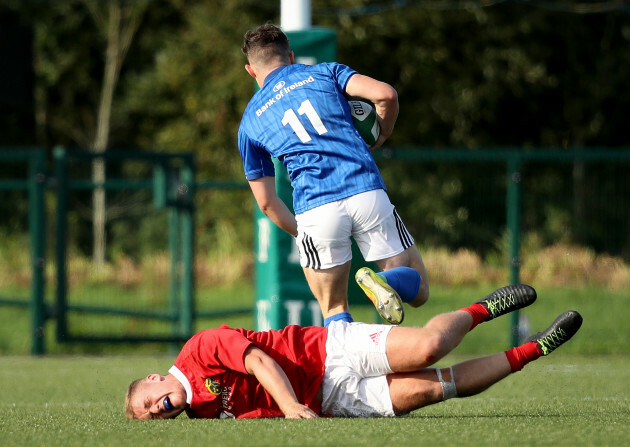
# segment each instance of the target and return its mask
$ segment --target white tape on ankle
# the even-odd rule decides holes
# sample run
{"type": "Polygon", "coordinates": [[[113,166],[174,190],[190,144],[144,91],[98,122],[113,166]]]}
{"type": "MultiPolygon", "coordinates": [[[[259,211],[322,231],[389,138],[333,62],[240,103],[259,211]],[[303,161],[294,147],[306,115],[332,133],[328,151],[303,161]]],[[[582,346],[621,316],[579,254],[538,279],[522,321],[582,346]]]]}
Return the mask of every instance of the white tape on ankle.
{"type": "Polygon", "coordinates": [[[458,396],[454,377],[452,367],[449,368],[450,374],[450,378],[451,378],[449,382],[443,381],[442,374],[440,368],[436,369],[438,379],[441,385],[443,393],[443,401],[453,398],[458,396]]]}

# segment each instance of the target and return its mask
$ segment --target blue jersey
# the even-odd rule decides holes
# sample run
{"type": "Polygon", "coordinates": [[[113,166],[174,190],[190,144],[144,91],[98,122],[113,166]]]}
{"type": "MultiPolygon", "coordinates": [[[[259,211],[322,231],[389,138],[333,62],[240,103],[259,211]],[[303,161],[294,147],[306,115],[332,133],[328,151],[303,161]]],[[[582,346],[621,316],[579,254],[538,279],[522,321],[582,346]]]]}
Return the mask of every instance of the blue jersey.
{"type": "Polygon", "coordinates": [[[278,158],[286,168],[293,188],[293,211],[298,214],[321,205],[374,189],[385,189],[384,183],[369,148],[354,126],[348,101],[344,94],[347,81],[357,72],[339,63],[323,63],[314,66],[297,64],[280,67],[268,75],[263,86],[251,99],[243,115],[238,134],[238,146],[243,162],[246,178],[250,180],[276,175],[271,157],[278,158]]]}

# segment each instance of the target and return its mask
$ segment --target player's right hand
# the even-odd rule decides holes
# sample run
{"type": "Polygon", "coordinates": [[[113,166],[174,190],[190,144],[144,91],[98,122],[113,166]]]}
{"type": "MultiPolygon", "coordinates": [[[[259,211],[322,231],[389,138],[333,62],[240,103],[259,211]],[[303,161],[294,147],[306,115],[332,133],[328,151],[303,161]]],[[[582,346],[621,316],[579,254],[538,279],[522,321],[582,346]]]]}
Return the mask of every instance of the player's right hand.
{"type": "Polygon", "coordinates": [[[282,409],[285,415],[285,419],[306,419],[317,418],[319,417],[313,410],[306,406],[296,402],[290,405],[286,408],[282,409]]]}

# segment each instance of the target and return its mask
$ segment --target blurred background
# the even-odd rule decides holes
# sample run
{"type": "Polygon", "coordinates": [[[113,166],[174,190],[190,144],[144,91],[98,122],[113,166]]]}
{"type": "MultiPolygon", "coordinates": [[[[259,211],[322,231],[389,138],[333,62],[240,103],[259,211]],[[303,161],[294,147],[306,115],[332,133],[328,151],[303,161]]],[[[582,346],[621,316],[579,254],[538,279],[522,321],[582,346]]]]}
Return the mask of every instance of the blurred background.
{"type": "MultiPolygon", "coordinates": [[[[280,24],[280,1],[226,0],[0,0],[0,327],[0,353],[91,352],[132,349],[166,349],[196,330],[226,321],[235,326],[256,327],[257,224],[255,206],[243,174],[235,140],[241,115],[255,88],[240,50],[244,32],[268,21],[280,24]]],[[[572,290],[588,291],[581,299],[604,294],[615,306],[601,324],[613,322],[616,309],[628,309],[630,284],[630,144],[627,127],[630,110],[630,5],[623,0],[574,2],[550,0],[512,1],[419,0],[415,1],[311,0],[312,25],[335,32],[336,60],[393,85],[399,93],[400,113],[394,135],[375,156],[392,198],[424,257],[438,303],[445,297],[446,309],[452,308],[460,291],[487,292],[516,278],[570,298],[572,290]]],[[[630,341],[628,329],[616,332],[619,347],[630,341]]],[[[358,313],[372,319],[369,309],[358,313]]]]}

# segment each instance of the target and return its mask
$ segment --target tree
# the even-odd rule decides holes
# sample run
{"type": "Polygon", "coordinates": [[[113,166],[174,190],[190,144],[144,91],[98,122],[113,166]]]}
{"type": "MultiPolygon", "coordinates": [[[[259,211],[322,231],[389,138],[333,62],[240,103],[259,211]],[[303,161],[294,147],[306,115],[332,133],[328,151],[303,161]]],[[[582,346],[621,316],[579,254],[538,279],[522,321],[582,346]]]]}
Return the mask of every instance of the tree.
{"type": "MultiPolygon", "coordinates": [[[[134,36],[141,22],[148,5],[148,0],[139,0],[135,2],[128,2],[121,0],[109,0],[105,2],[97,0],[83,0],[87,7],[102,38],[106,43],[104,54],[104,68],[99,102],[96,117],[96,126],[94,139],[89,146],[90,150],[98,155],[104,153],[108,146],[111,123],[112,104],[121,69],[132,42],[134,36]]],[[[106,251],[106,197],[104,188],[98,186],[93,192],[93,261],[96,268],[100,267],[105,263],[106,251]]],[[[98,157],[93,163],[92,179],[95,184],[102,185],[106,178],[105,160],[98,157]]]]}
{"type": "MultiPolygon", "coordinates": [[[[538,2],[503,2],[487,8],[480,2],[382,2],[363,0],[318,0],[313,3],[313,24],[337,30],[339,61],[394,85],[400,94],[401,114],[389,147],[469,147],[559,147],[628,145],[625,120],[630,112],[630,92],[625,85],[630,73],[627,61],[630,15],[619,13],[581,15],[535,8],[538,2]]],[[[147,2],[132,0],[60,0],[53,2],[7,0],[35,29],[36,91],[35,95],[38,144],[98,149],[118,145],[160,151],[195,151],[200,179],[244,180],[236,146],[236,134],[241,114],[253,92],[255,83],[242,71],[245,60],[239,49],[244,31],[267,21],[279,22],[279,2],[199,0],[153,0],[143,10],[131,38],[118,67],[107,63],[107,36],[118,36],[119,51],[125,46],[123,35],[134,28],[131,12],[147,2]],[[119,29],[116,18],[114,5],[119,5],[119,29]]],[[[461,203],[480,203],[479,194],[504,185],[504,170],[484,167],[484,176],[469,166],[446,164],[383,164],[383,173],[397,202],[409,204],[404,214],[414,233],[430,235],[432,243],[459,247],[499,233],[504,220],[502,198],[483,195],[484,203],[475,210],[461,203]]],[[[251,233],[249,212],[244,216],[242,203],[233,203],[227,194],[217,194],[213,201],[199,200],[198,222],[204,234],[219,220],[239,234],[251,233]]],[[[576,165],[573,209],[589,215],[581,199],[599,175],[583,171],[576,165]]],[[[546,194],[566,170],[545,166],[545,178],[534,186],[536,193],[546,194]]],[[[527,223],[554,237],[549,225],[537,215],[527,223]]],[[[555,209],[568,205],[549,202],[539,205],[555,209]]],[[[627,198],[621,207],[630,208],[627,198]]]]}

